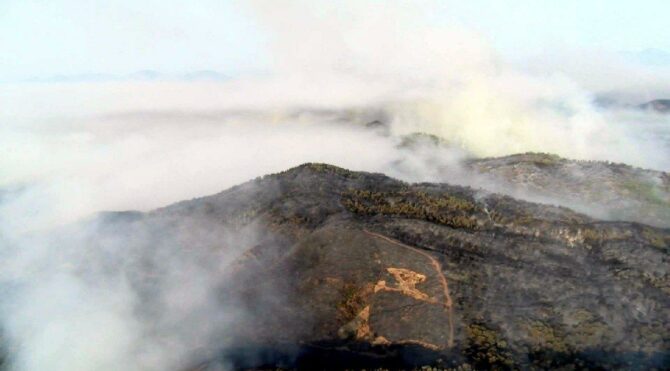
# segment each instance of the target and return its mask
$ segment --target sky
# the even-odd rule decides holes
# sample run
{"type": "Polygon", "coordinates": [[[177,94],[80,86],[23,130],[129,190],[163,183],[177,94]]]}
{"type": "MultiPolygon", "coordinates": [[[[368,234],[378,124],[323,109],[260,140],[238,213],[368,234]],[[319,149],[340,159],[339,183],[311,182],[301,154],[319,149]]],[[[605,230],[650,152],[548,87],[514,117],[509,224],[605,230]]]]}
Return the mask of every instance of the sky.
{"type": "Polygon", "coordinates": [[[447,19],[459,19],[485,34],[501,50],[507,53],[531,53],[557,47],[568,47],[617,51],[630,51],[650,49],[670,50],[670,40],[667,36],[670,27],[665,16],[670,9],[670,2],[659,0],[632,1],[628,0],[566,0],[562,1],[544,0],[525,0],[493,1],[477,0],[475,1],[457,1],[444,6],[445,10],[439,15],[447,19]]]}
{"type": "MultiPolygon", "coordinates": [[[[234,241],[226,232],[203,223],[204,240],[193,226],[169,229],[176,234],[146,232],[160,237],[160,242],[121,238],[117,243],[101,236],[73,233],[72,243],[40,233],[68,225],[65,235],[87,227],[80,222],[103,210],[152,210],[172,203],[216,193],[264,174],[276,173],[307,162],[327,163],[353,170],[381,173],[409,182],[443,182],[487,189],[532,201],[551,202],[600,218],[619,219],[619,211],[529,193],[471,173],[461,165],[467,158],[502,156],[532,151],[552,153],[571,159],[617,162],[670,172],[670,116],[634,108],[637,104],[670,96],[670,67],[631,66],[618,60],[622,52],[641,53],[660,64],[670,51],[666,1],[512,0],[373,1],[261,0],[0,0],[0,254],[4,262],[0,274],[0,329],[15,370],[150,370],[184,369],[203,348],[220,352],[230,320],[239,322],[233,307],[221,307],[218,272],[227,269],[227,258],[192,255],[189,241],[200,247],[201,240],[246,247],[259,245],[242,230],[234,241]],[[159,289],[157,317],[138,315],[145,302],[128,284],[127,277],[145,277],[144,245],[167,272],[150,290],[159,289]],[[206,69],[234,79],[183,79],[177,77],[206,69]],[[157,71],[171,78],[143,79],[137,71],[157,71]],[[606,109],[592,103],[602,97],[621,103],[606,109]],[[419,132],[445,139],[439,145],[419,132]],[[121,76],[96,79],[95,74],[121,76]],[[381,126],[365,125],[379,119],[381,126]]],[[[662,175],[650,172],[639,188],[661,198],[662,175]]]]}
{"type": "MultiPolygon", "coordinates": [[[[11,81],[60,75],[93,74],[129,74],[143,70],[152,70],[168,73],[184,73],[202,70],[213,70],[229,74],[266,70],[271,63],[272,55],[267,42],[273,31],[264,26],[255,11],[261,1],[207,0],[185,1],[167,0],[116,0],[112,1],[42,0],[0,0],[0,81],[11,81]]],[[[670,3],[662,0],[631,1],[627,0],[518,0],[502,1],[470,0],[466,1],[396,1],[400,6],[421,13],[420,22],[463,27],[480,34],[503,58],[516,59],[561,49],[573,51],[584,50],[614,52],[639,52],[652,49],[661,54],[670,52],[670,26],[667,22],[670,3]]],[[[362,1],[335,1],[337,8],[361,7],[362,1]]],[[[385,1],[367,1],[365,6],[384,7],[385,1]]],[[[324,12],[334,5],[323,2],[324,12]]],[[[283,2],[270,2],[275,6],[283,2]]],[[[306,12],[305,17],[315,16],[306,12]]]]}

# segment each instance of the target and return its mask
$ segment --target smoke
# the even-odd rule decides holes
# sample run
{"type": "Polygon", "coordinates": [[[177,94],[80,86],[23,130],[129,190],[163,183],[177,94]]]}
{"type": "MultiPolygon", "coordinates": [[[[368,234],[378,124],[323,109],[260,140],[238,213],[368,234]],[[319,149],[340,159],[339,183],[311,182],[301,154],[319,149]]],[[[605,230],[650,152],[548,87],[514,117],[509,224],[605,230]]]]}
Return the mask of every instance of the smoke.
{"type": "Polygon", "coordinates": [[[463,24],[431,21],[430,12],[449,11],[434,2],[393,2],[382,5],[371,2],[352,2],[327,5],[296,1],[281,4],[257,1],[254,9],[273,37],[275,67],[279,75],[305,79],[304,85],[328,92],[319,105],[334,107],[334,95],[339,93],[360,105],[383,106],[389,113],[392,132],[397,135],[420,132],[438,135],[475,156],[498,156],[530,151],[548,152],[575,159],[623,162],[641,167],[668,170],[668,142],[664,139],[651,139],[649,133],[658,128],[650,120],[666,125],[669,119],[604,110],[593,103],[606,97],[625,105],[634,105],[669,95],[670,69],[636,65],[613,53],[579,50],[555,50],[522,63],[503,59],[481,35],[466,29],[463,24]]]}
{"type": "Polygon", "coordinates": [[[231,266],[245,250],[267,236],[262,227],[253,224],[240,228],[206,218],[197,218],[190,221],[175,219],[169,215],[158,217],[147,215],[139,222],[134,214],[109,214],[45,233],[25,235],[20,239],[2,240],[3,271],[0,276],[3,301],[1,305],[3,340],[10,344],[7,350],[10,368],[21,370],[114,370],[123,369],[146,370],[181,369],[213,357],[234,340],[235,323],[246,318],[235,298],[221,295],[231,280],[231,266]]]}
{"type": "Polygon", "coordinates": [[[593,105],[595,98],[606,93],[636,103],[670,94],[659,81],[670,81],[665,70],[652,73],[637,66],[622,67],[603,58],[594,66],[579,70],[572,65],[551,66],[537,61],[531,66],[504,61],[482,36],[457,24],[440,24],[430,20],[431,3],[383,3],[357,2],[318,4],[306,2],[257,2],[247,11],[259,20],[269,37],[273,69],[268,75],[243,77],[223,82],[137,82],[1,85],[0,92],[0,241],[3,339],[7,340],[14,370],[116,370],[120,369],[159,370],[180,368],[232,340],[234,323],[244,317],[235,300],[223,300],[217,295],[227,278],[229,264],[266,232],[261,225],[239,232],[206,222],[174,229],[172,224],[155,223],[152,230],[133,230],[132,236],[120,236],[93,223],[76,223],[102,210],[149,210],[181,200],[211,194],[260,175],[281,171],[305,162],[326,162],[351,169],[380,172],[409,181],[436,181],[487,186],[495,190],[499,185],[473,178],[460,165],[464,158],[541,151],[579,159],[613,161],[670,171],[670,117],[624,109],[608,110],[593,105]],[[198,249],[202,241],[225,241],[217,251],[198,249]],[[417,132],[436,135],[450,145],[437,145],[432,137],[406,137],[417,132]],[[387,125],[377,129],[365,125],[377,120],[387,125]]]}

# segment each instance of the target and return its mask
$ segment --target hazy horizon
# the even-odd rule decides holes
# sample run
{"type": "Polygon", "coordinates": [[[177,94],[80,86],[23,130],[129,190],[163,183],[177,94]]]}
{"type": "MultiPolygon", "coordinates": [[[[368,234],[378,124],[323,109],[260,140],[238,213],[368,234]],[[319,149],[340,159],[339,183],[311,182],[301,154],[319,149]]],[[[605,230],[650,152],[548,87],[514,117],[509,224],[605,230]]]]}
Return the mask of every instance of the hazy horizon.
{"type": "MultiPolygon", "coordinates": [[[[621,220],[619,210],[653,205],[662,223],[666,222],[670,160],[670,114],[638,106],[643,102],[670,97],[670,41],[666,19],[670,6],[666,1],[404,1],[145,1],[0,0],[0,216],[0,255],[5,261],[0,286],[11,299],[0,305],[0,341],[7,339],[13,370],[161,370],[189,366],[203,346],[213,352],[230,345],[228,324],[240,318],[235,305],[216,296],[233,260],[266,232],[254,221],[243,231],[223,229],[221,220],[185,221],[181,229],[159,224],[130,236],[103,235],[86,223],[101,211],[148,210],[219,192],[254,178],[309,162],[327,163],[357,171],[382,173],[406,182],[435,182],[475,187],[479,193],[498,192],[523,200],[569,207],[600,220],[621,220]],[[542,158],[528,168],[512,164],[502,170],[524,185],[565,178],[596,195],[612,196],[605,206],[569,194],[574,190],[548,186],[536,193],[472,171],[467,164],[474,159],[502,157],[527,152],[542,152],[584,162],[553,163],[555,157],[542,158]],[[159,319],[136,315],[147,297],[126,279],[129,275],[144,283],[144,259],[166,270],[155,280],[159,319]],[[223,239],[231,249],[218,251],[214,258],[189,252],[191,245],[203,247],[202,239],[214,244],[223,239]],[[617,192],[602,193],[601,186],[617,192]]],[[[628,229],[615,235],[632,236],[628,229]]]]}

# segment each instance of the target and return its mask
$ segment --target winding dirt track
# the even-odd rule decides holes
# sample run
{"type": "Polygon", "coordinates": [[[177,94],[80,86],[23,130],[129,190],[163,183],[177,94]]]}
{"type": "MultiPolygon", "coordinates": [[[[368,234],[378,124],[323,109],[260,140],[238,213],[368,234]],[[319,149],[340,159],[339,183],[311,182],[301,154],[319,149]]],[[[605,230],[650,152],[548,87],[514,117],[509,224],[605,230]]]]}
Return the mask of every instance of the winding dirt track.
{"type": "Polygon", "coordinates": [[[411,250],[428,258],[437,273],[443,288],[444,296],[445,296],[444,307],[448,315],[449,327],[449,338],[448,343],[449,347],[453,347],[454,337],[453,310],[452,301],[449,290],[448,283],[442,271],[441,264],[432,256],[426,252],[416,247],[408,245],[386,236],[364,229],[363,232],[369,235],[383,240],[389,243],[411,250]]]}

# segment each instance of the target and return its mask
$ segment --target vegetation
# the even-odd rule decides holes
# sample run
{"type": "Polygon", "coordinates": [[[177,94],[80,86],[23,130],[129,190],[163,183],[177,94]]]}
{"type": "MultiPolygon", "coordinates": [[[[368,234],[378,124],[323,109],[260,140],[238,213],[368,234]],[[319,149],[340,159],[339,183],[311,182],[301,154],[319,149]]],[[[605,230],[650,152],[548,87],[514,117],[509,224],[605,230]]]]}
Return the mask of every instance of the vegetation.
{"type": "Polygon", "coordinates": [[[568,348],[564,341],[564,336],[557,334],[557,331],[551,326],[539,321],[533,321],[526,324],[526,328],[533,344],[536,349],[534,350],[544,350],[548,349],[557,352],[564,353],[568,351],[568,348]]]}
{"type": "Polygon", "coordinates": [[[622,188],[631,194],[634,198],[638,198],[647,203],[654,205],[670,208],[670,198],[668,198],[668,194],[663,192],[661,188],[650,182],[645,182],[634,180],[623,181],[622,188]]]}
{"type": "Polygon", "coordinates": [[[345,283],[340,290],[340,295],[341,299],[337,306],[339,318],[344,322],[348,322],[354,319],[363,308],[365,304],[366,294],[368,293],[365,287],[362,288],[352,283],[345,283]]]}
{"type": "MultiPolygon", "coordinates": [[[[360,174],[349,170],[332,165],[320,163],[307,163],[300,166],[302,168],[308,169],[314,171],[318,173],[335,174],[347,178],[357,178],[360,174]]],[[[283,174],[294,171],[294,169],[290,169],[286,171],[279,174],[283,174]]]]}
{"type": "Polygon", "coordinates": [[[449,195],[443,195],[439,197],[431,196],[424,192],[416,191],[379,192],[364,190],[351,190],[343,194],[342,204],[350,211],[362,215],[378,215],[395,216],[423,220],[456,228],[478,229],[477,219],[472,215],[479,209],[472,201],[449,195]]]}
{"type": "Polygon", "coordinates": [[[488,206],[491,210],[487,213],[494,223],[506,225],[504,224],[528,225],[537,220],[533,215],[522,208],[520,208],[517,201],[507,196],[501,196],[493,200],[491,199],[487,201],[488,206]]]}
{"type": "Polygon", "coordinates": [[[601,226],[587,226],[578,230],[581,234],[584,243],[593,246],[609,242],[620,241],[629,239],[632,237],[632,233],[628,230],[622,230],[612,226],[601,226]]]}
{"type": "Polygon", "coordinates": [[[538,166],[547,166],[556,165],[560,163],[563,159],[557,155],[553,154],[545,153],[527,153],[524,155],[529,157],[529,161],[533,163],[538,166]]]}
{"type": "Polygon", "coordinates": [[[499,337],[498,332],[483,325],[484,324],[471,324],[466,327],[467,343],[467,348],[465,352],[472,361],[476,369],[511,369],[514,363],[511,351],[509,350],[507,342],[499,337]]]}
{"type": "Polygon", "coordinates": [[[496,223],[500,224],[504,224],[513,223],[519,225],[528,225],[535,221],[535,219],[532,215],[520,212],[515,213],[507,213],[496,210],[492,210],[489,214],[490,218],[496,223]]]}
{"type": "Polygon", "coordinates": [[[642,231],[642,235],[647,241],[650,245],[659,248],[666,248],[670,246],[670,237],[662,235],[662,234],[648,227],[644,227],[642,231]]]}

